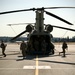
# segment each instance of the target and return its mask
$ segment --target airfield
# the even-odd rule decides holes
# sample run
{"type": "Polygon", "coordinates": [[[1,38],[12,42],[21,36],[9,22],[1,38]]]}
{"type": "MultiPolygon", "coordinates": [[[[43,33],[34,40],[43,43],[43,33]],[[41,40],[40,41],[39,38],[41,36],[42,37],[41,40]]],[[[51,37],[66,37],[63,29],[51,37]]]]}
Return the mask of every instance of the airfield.
{"type": "Polygon", "coordinates": [[[55,54],[53,55],[48,55],[50,56],[44,55],[26,55],[26,59],[25,57],[24,61],[20,50],[20,44],[14,43],[7,43],[6,51],[5,52],[7,56],[5,57],[3,57],[1,51],[2,51],[0,47],[0,75],[75,75],[75,43],[68,43],[68,50],[66,50],[66,57],[62,57],[62,53],[59,57],[59,52],[63,51],[62,50],[61,45],[61,43],[54,43],[55,47],[55,54]]]}

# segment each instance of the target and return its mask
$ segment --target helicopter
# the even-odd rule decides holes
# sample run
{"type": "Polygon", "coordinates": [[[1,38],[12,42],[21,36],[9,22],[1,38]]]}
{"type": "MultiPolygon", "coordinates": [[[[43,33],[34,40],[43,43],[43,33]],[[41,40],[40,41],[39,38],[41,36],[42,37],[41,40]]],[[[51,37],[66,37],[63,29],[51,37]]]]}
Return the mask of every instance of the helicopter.
{"type": "MultiPolygon", "coordinates": [[[[46,9],[53,9],[68,8],[75,8],[75,7],[45,7],[47,8],[41,7],[43,8],[33,8],[29,9],[17,10],[12,11],[0,12],[0,15],[6,14],[19,12],[30,11],[35,11],[36,15],[36,19],[35,17],[36,21],[34,24],[34,26],[31,24],[33,23],[31,23],[26,26],[26,30],[25,30],[10,40],[11,41],[17,38],[27,32],[29,33],[27,36],[28,40],[27,38],[27,49],[26,47],[27,51],[26,49],[27,54],[47,54],[47,55],[51,54],[51,55],[55,53],[54,48],[55,50],[55,47],[51,41],[51,40],[53,37],[51,33],[53,31],[53,27],[59,28],[67,30],[74,31],[75,33],[75,30],[73,29],[63,27],[51,25],[52,24],[46,24],[48,25],[44,24],[44,13],[46,13],[46,14],[55,18],[61,21],[70,25],[74,25],[73,24],[62,18],[52,13],[45,10],[46,9]]],[[[9,25],[11,25],[10,23],[9,25]]]]}

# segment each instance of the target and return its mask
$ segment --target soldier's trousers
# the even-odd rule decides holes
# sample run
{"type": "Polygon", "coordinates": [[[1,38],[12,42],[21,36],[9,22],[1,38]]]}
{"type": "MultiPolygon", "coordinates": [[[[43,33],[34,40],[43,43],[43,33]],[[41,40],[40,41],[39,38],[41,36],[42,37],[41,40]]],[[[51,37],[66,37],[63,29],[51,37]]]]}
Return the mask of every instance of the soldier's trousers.
{"type": "Polygon", "coordinates": [[[22,50],[22,54],[24,58],[26,55],[26,51],[24,50],[22,50]]]}

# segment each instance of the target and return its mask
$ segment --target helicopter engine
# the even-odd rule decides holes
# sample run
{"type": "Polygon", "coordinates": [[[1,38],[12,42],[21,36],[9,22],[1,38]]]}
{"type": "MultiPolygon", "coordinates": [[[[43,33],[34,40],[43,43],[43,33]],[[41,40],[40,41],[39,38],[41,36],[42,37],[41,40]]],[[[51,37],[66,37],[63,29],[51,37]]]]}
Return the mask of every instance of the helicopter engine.
{"type": "Polygon", "coordinates": [[[49,25],[46,25],[45,30],[46,28],[47,32],[52,32],[53,30],[53,26],[49,25]]]}

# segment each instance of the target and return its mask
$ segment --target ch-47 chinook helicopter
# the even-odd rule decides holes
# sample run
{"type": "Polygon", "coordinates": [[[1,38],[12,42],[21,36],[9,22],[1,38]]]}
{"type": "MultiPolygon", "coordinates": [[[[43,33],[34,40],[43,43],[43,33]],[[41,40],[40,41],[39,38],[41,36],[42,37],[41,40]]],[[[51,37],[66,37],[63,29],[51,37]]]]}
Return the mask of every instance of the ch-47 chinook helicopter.
{"type": "Polygon", "coordinates": [[[19,12],[30,11],[35,11],[36,15],[36,22],[34,23],[34,27],[32,24],[28,24],[26,27],[26,31],[25,29],[23,32],[11,39],[11,41],[17,38],[23,34],[27,32],[29,32],[29,35],[26,37],[28,37],[27,46],[27,53],[30,54],[54,54],[54,46],[51,42],[52,35],[50,33],[52,32],[53,28],[54,27],[68,30],[73,31],[75,31],[74,29],[70,29],[68,28],[62,27],[51,25],[50,24],[46,25],[44,23],[44,12],[48,15],[53,17],[70,25],[74,25],[73,24],[56,15],[45,10],[46,9],[52,9],[67,8],[75,8],[75,7],[49,7],[45,8],[43,7],[41,8],[36,8],[26,9],[20,10],[10,11],[4,12],[0,12],[0,15],[4,14],[13,13],[19,12]]]}

